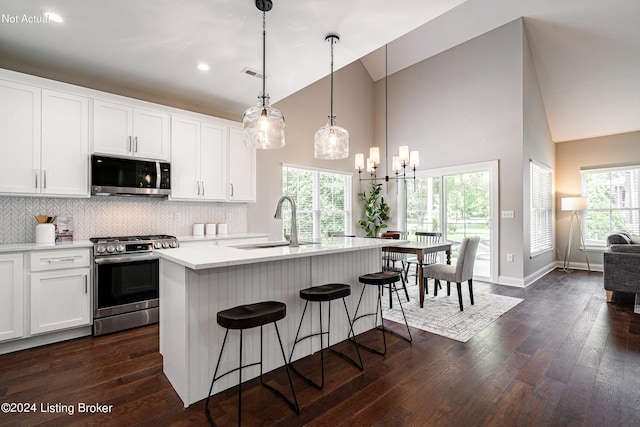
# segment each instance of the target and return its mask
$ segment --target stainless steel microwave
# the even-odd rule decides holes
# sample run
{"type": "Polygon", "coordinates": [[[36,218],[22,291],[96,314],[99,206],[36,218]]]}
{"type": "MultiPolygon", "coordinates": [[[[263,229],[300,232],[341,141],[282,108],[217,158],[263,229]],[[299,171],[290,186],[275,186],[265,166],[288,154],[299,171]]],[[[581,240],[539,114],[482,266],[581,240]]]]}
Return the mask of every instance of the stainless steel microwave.
{"type": "Polygon", "coordinates": [[[167,197],[171,191],[170,168],[170,163],[151,160],[113,157],[92,154],[91,159],[91,195],[125,196],[167,197]]]}

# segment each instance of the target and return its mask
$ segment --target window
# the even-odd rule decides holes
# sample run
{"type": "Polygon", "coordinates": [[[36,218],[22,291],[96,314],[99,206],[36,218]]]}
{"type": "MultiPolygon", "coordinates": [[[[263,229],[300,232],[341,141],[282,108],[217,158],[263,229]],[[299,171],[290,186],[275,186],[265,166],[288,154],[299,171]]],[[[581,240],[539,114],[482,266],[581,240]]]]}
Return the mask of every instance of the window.
{"type": "Polygon", "coordinates": [[[552,174],[551,169],[534,161],[530,161],[530,255],[534,255],[553,248],[552,239],[552,219],[553,214],[552,205],[552,174]]]}
{"type": "MultiPolygon", "coordinates": [[[[347,234],[352,234],[352,177],[350,173],[297,167],[283,164],[283,195],[290,195],[296,200],[297,214],[298,237],[300,241],[316,241],[331,231],[343,231],[347,234]]],[[[283,212],[283,234],[290,234],[291,210],[285,205],[283,212]]]]}
{"type": "Polygon", "coordinates": [[[409,183],[405,185],[406,193],[406,229],[412,239],[415,238],[415,231],[437,232],[440,231],[440,176],[432,177],[416,178],[414,183],[409,183]]]}
{"type": "Polygon", "coordinates": [[[587,208],[584,219],[584,229],[585,241],[586,245],[605,246],[608,234],[617,231],[626,231],[632,234],[640,234],[640,165],[582,170],[582,185],[583,193],[587,199],[587,208]]]}

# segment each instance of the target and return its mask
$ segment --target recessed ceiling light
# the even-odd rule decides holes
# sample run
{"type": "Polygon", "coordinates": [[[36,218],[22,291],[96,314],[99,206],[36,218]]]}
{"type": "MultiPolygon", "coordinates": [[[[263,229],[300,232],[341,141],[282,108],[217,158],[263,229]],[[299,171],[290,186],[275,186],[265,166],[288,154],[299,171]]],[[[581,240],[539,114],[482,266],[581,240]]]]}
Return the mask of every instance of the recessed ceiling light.
{"type": "Polygon", "coordinates": [[[197,66],[198,69],[202,71],[209,71],[210,69],[209,65],[208,65],[204,63],[199,63],[197,66]]]}
{"type": "Polygon", "coordinates": [[[63,18],[59,15],[55,13],[51,12],[45,12],[44,14],[50,21],[58,23],[62,23],[63,22],[63,18]]]}

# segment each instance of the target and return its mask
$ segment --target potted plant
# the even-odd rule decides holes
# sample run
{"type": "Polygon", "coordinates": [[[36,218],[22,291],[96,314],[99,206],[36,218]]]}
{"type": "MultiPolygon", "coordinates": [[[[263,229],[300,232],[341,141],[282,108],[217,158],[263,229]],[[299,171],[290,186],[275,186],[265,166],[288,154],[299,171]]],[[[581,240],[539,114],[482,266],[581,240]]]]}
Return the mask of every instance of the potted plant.
{"type": "Polygon", "coordinates": [[[361,198],[364,204],[365,212],[365,218],[359,221],[360,226],[366,233],[366,237],[376,237],[382,228],[387,228],[387,224],[383,222],[389,219],[388,213],[389,207],[385,202],[382,193],[382,184],[379,184],[372,181],[370,194],[368,196],[365,191],[361,194],[361,198]]]}

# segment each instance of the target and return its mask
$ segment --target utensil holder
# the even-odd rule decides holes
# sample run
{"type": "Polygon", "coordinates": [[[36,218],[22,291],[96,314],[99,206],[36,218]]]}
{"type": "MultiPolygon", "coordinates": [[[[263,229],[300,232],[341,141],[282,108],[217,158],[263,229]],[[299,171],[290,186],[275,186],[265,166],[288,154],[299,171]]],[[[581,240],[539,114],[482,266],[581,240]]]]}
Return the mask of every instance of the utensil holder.
{"type": "Polygon", "coordinates": [[[37,224],[35,232],[36,236],[35,240],[37,244],[55,244],[55,225],[50,223],[45,223],[43,224],[37,224]]]}

